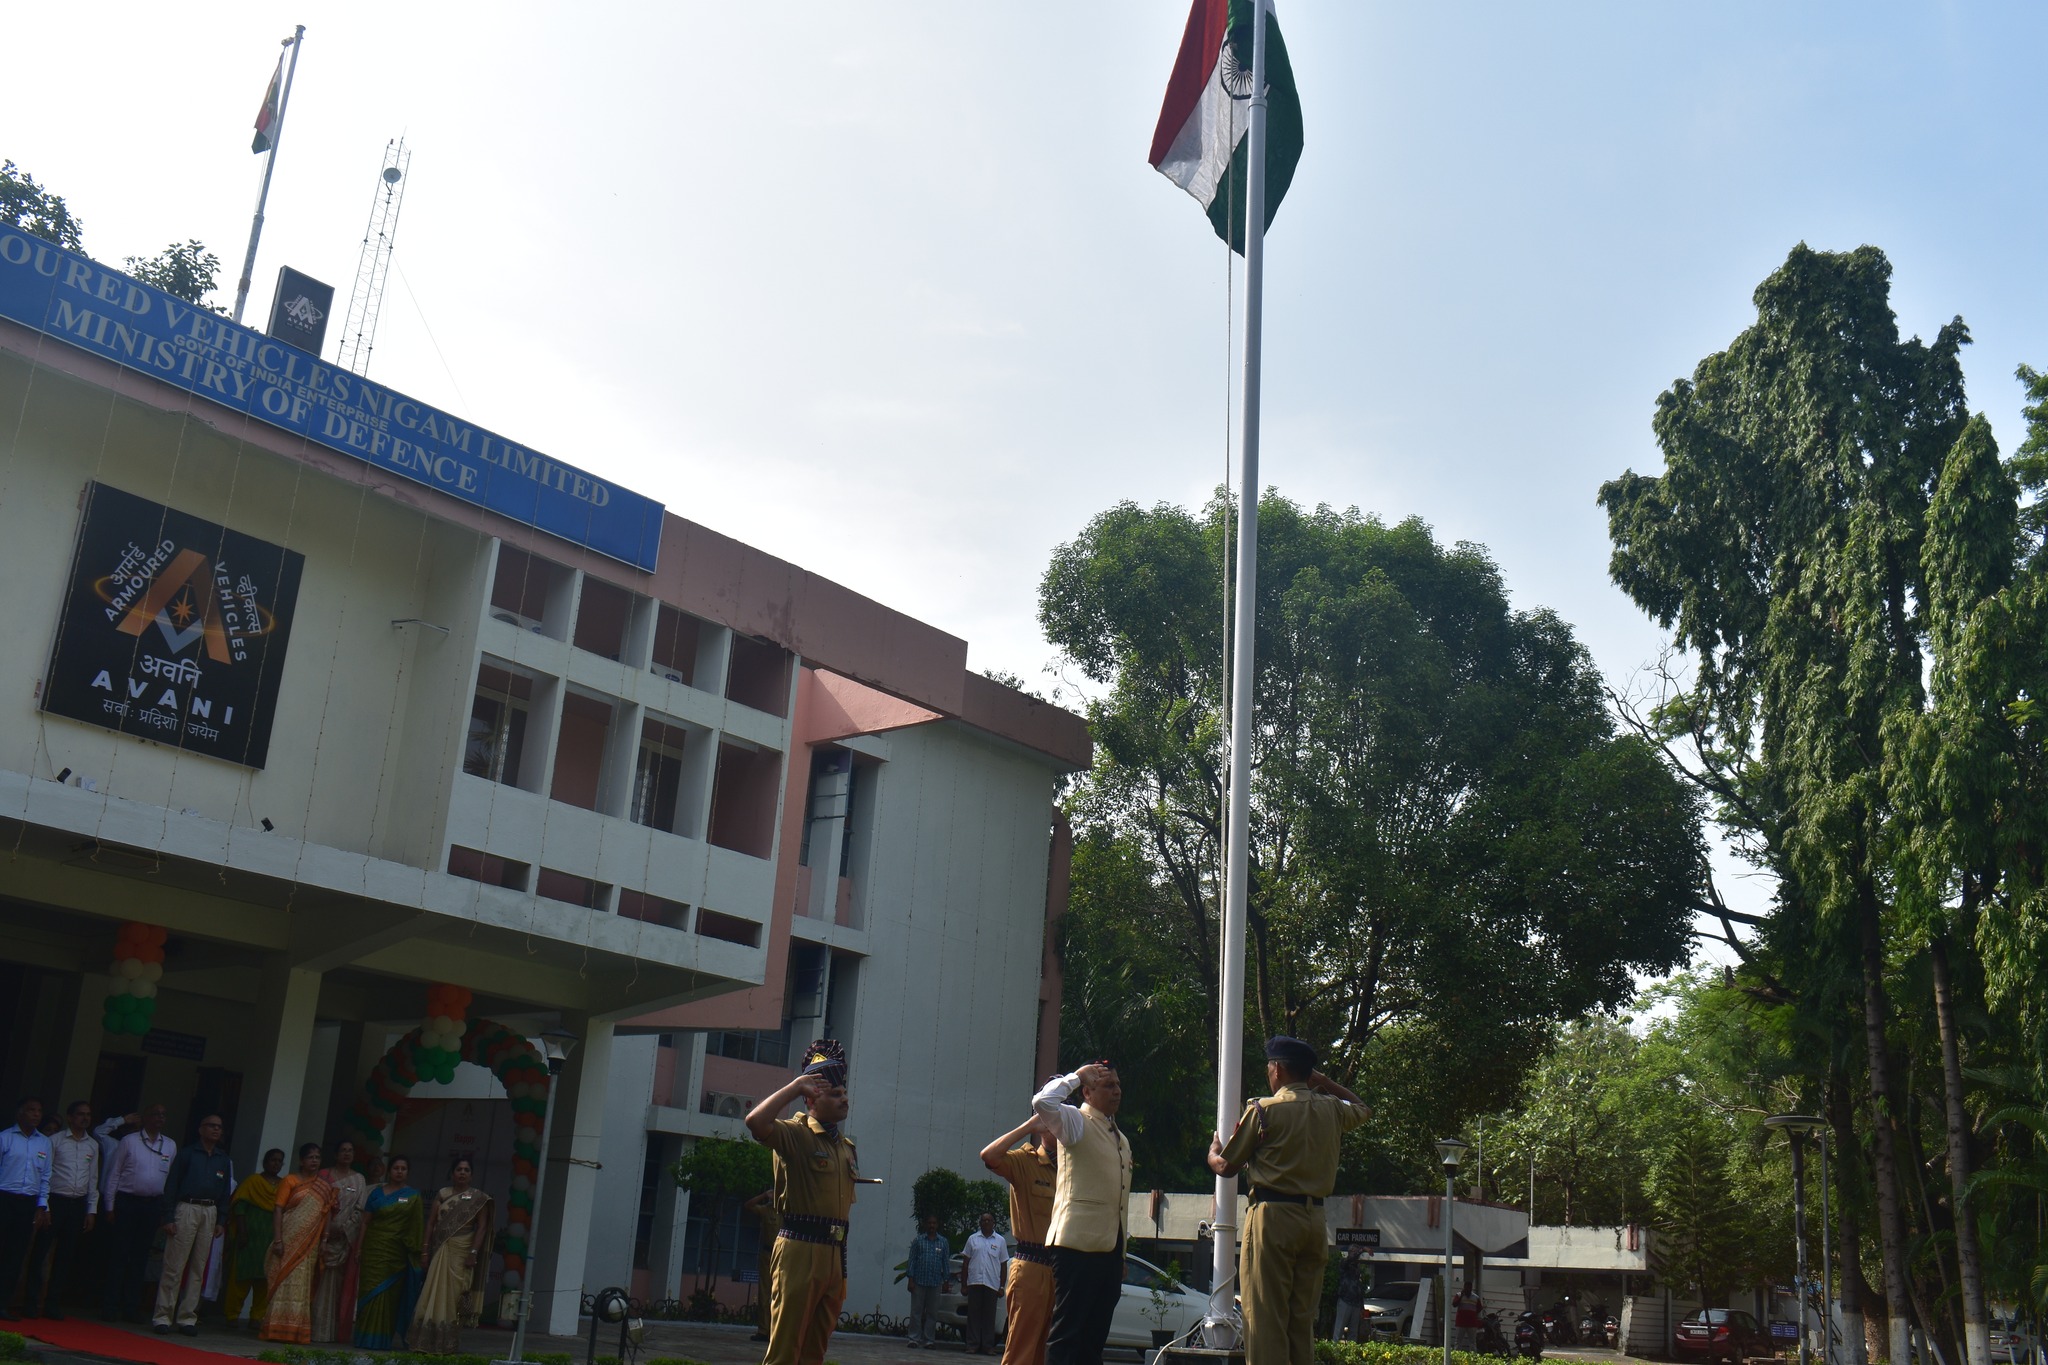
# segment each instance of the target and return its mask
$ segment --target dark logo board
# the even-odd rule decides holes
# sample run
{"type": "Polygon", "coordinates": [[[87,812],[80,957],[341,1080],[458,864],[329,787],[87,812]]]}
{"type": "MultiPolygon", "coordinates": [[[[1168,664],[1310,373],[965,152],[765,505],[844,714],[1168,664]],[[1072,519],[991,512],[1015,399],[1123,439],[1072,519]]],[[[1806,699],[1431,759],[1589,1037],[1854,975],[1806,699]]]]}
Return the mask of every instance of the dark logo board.
{"type": "Polygon", "coordinates": [[[46,712],[259,769],[263,768],[305,556],[100,483],[87,488],[85,509],[41,705],[46,712]]]}
{"type": "Polygon", "coordinates": [[[1340,1249],[1356,1249],[1377,1250],[1380,1246],[1380,1228],[1336,1228],[1334,1232],[1334,1243],[1340,1249]]]}
{"type": "Polygon", "coordinates": [[[269,336],[317,356],[322,353],[334,292],[333,287],[289,267],[280,267],[268,329],[269,336]]]}

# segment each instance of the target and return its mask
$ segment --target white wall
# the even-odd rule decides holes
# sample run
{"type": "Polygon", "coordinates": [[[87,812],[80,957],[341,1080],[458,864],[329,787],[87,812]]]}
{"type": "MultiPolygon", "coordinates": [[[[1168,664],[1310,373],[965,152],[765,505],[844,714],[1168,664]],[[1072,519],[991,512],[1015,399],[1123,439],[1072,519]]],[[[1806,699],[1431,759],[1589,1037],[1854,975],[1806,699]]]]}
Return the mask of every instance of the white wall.
{"type": "MultiPolygon", "coordinates": [[[[633,1243],[647,1141],[646,1117],[660,1042],[655,1035],[618,1036],[613,1043],[606,1087],[594,1212],[583,1285],[588,1293],[612,1285],[631,1288],[633,1243]]],[[[657,1287],[656,1298],[673,1289],[657,1287]]],[[[665,1181],[664,1191],[673,1191],[673,1184],[665,1181]]]]}

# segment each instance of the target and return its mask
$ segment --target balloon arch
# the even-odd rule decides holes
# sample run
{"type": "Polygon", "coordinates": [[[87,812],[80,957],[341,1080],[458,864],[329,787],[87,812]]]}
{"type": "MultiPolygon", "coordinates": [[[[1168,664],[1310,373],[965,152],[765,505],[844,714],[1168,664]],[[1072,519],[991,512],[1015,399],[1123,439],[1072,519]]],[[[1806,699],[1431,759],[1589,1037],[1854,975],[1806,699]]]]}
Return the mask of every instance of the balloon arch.
{"type": "Polygon", "coordinates": [[[383,1151],[386,1132],[410,1089],[421,1080],[451,1080],[456,1059],[488,1067],[503,1085],[513,1108],[514,1138],[507,1227],[503,1237],[504,1289],[519,1289],[524,1281],[533,1210],[533,1187],[539,1168],[541,1136],[550,1081],[548,1067],[530,1042],[517,1032],[492,1020],[480,1018],[469,1021],[458,1037],[445,1026],[437,1031],[434,1020],[402,1036],[372,1069],[344,1124],[349,1137],[366,1153],[383,1151]]]}

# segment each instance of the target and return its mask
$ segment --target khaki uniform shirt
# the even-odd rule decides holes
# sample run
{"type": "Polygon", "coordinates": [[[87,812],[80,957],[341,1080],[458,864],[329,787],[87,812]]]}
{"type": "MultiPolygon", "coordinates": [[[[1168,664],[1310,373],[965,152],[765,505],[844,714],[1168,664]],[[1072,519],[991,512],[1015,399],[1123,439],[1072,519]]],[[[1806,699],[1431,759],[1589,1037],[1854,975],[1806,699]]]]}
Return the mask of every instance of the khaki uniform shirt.
{"type": "Polygon", "coordinates": [[[857,1162],[854,1144],[842,1135],[837,1141],[826,1138],[824,1127],[807,1113],[775,1121],[765,1144],[774,1154],[774,1184],[777,1207],[785,1213],[847,1219],[854,1199],[857,1162]]]}
{"type": "Polygon", "coordinates": [[[1012,1234],[1020,1242],[1044,1245],[1051,1220],[1056,1184],[1056,1168],[1051,1159],[1027,1143],[1004,1152],[1001,1162],[1010,1187],[1009,1206],[1012,1234]]]}
{"type": "Polygon", "coordinates": [[[1321,1197],[1329,1195],[1334,1187],[1342,1134],[1366,1122],[1369,1112],[1365,1105],[1347,1102],[1294,1083],[1282,1087],[1270,1098],[1249,1104],[1221,1155],[1228,1165],[1241,1165],[1252,1187],[1277,1193],[1321,1197]]]}

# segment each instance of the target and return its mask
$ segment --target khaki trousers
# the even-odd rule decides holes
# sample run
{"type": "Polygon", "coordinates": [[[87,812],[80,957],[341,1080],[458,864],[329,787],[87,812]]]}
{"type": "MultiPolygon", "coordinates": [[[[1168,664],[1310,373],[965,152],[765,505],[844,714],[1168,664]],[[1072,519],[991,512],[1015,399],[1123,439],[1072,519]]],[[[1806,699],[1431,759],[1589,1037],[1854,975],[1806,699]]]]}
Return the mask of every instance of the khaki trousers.
{"type": "Polygon", "coordinates": [[[1052,1267],[1014,1257],[1010,1260],[1006,1296],[1006,1336],[1001,1365],[1045,1365],[1045,1348],[1051,1320],[1054,1280],[1052,1267]]]}
{"type": "Polygon", "coordinates": [[[826,1350],[845,1298],[846,1284],[840,1247],[779,1237],[775,1240],[772,1263],[771,1325],[763,1365],[823,1365],[826,1350]]]}
{"type": "Polygon", "coordinates": [[[173,1321],[182,1326],[195,1324],[204,1273],[214,1237],[218,1209],[212,1204],[180,1202],[175,1209],[171,1232],[167,1237],[152,1322],[165,1325],[173,1321]]]}
{"type": "Polygon", "coordinates": [[[1283,1203],[1259,1203],[1250,1208],[1243,1237],[1240,1283],[1246,1334],[1247,1365],[1314,1365],[1313,1326],[1328,1254],[1324,1213],[1318,1207],[1283,1203]]]}

